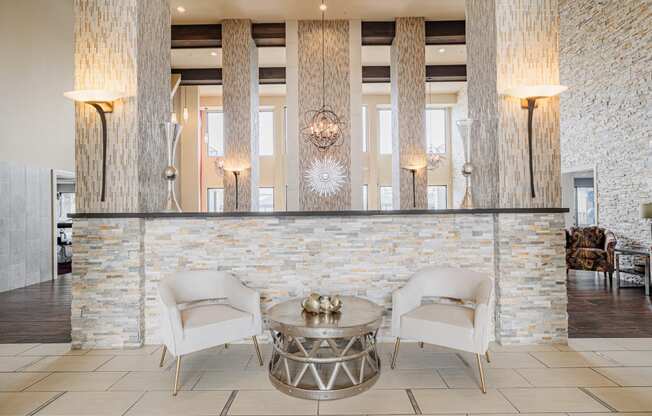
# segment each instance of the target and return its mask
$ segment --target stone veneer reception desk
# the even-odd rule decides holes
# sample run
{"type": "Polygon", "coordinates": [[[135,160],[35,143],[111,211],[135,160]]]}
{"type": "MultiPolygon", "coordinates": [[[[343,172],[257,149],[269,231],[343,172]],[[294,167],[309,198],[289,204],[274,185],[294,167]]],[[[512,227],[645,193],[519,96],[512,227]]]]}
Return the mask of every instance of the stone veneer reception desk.
{"type": "Polygon", "coordinates": [[[232,272],[246,284],[260,292],[263,311],[277,302],[316,291],[361,296],[383,305],[386,312],[381,337],[390,339],[391,292],[400,287],[419,268],[432,265],[469,268],[495,277],[495,340],[503,344],[549,343],[565,342],[567,338],[564,209],[478,209],[434,211],[252,213],[215,214],[197,213],[76,214],[74,220],[74,245],[72,305],[72,342],[74,347],[132,347],[159,342],[158,327],[157,282],[163,277],[181,270],[223,270],[232,272]]]}

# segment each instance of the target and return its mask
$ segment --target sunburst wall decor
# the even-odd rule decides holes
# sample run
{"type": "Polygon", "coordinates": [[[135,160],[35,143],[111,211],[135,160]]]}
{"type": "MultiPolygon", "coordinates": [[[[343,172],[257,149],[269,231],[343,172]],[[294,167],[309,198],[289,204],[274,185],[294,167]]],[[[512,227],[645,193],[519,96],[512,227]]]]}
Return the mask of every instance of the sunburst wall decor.
{"type": "Polygon", "coordinates": [[[343,165],[337,160],[329,156],[327,156],[322,159],[314,159],[304,175],[312,191],[322,196],[330,196],[336,194],[341,188],[345,180],[345,174],[343,165]]]}

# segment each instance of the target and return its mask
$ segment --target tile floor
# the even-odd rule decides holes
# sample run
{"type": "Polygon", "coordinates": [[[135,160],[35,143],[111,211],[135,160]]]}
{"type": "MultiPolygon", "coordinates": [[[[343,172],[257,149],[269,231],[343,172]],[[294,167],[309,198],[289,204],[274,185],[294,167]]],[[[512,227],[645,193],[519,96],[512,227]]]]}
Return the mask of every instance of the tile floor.
{"type": "MultiPolygon", "coordinates": [[[[491,345],[492,361],[486,364],[488,391],[484,396],[479,389],[474,356],[431,346],[419,349],[416,344],[403,343],[396,370],[389,370],[388,365],[392,348],[391,344],[382,344],[383,371],[378,382],[370,391],[349,399],[319,402],[295,399],[276,391],[269,382],[264,368],[258,366],[251,345],[241,344],[212,349],[187,357],[182,363],[181,390],[176,398],[171,396],[174,369],[173,358],[168,357],[163,368],[159,368],[160,347],[149,346],[136,350],[93,350],[71,351],[68,344],[0,344],[0,415],[131,415],[243,415],[399,415],[408,414],[441,415],[466,414],[574,416],[591,416],[626,413],[636,416],[652,416],[652,339],[572,339],[568,345],[507,347],[491,345]]],[[[269,356],[269,346],[263,346],[264,353],[269,356]]]]}

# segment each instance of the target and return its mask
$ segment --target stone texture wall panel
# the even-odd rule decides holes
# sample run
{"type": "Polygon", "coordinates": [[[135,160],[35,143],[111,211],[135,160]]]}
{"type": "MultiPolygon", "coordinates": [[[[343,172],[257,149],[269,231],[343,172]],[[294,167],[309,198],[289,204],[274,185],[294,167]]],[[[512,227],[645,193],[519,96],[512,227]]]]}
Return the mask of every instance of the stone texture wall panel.
{"type": "Polygon", "coordinates": [[[531,198],[527,137],[527,113],[520,105],[520,100],[502,95],[505,90],[516,85],[559,84],[558,19],[557,0],[534,1],[524,0],[503,1],[499,0],[468,0],[466,4],[467,22],[466,29],[468,53],[467,69],[468,75],[469,117],[477,120],[471,139],[471,159],[476,169],[471,178],[475,207],[521,208],[561,206],[560,146],[559,141],[559,97],[538,101],[533,124],[533,165],[536,198],[531,198]]]}
{"type": "MultiPolygon", "coordinates": [[[[251,35],[251,22],[247,20],[224,20],[223,25],[223,92],[225,159],[225,167],[229,169],[244,169],[240,174],[238,181],[238,211],[256,211],[258,206],[258,185],[259,181],[258,154],[258,61],[257,48],[251,35]]],[[[235,176],[227,171],[224,176],[224,211],[236,211],[235,190],[235,176]]]]}
{"type": "Polygon", "coordinates": [[[639,203],[652,201],[652,148],[650,144],[650,126],[652,87],[652,7],[649,1],[638,0],[607,1],[575,0],[559,0],[560,23],[561,83],[571,87],[561,97],[561,139],[562,171],[569,172],[595,168],[598,200],[598,220],[600,225],[615,232],[619,241],[626,245],[652,245],[649,222],[639,217],[639,203]]]}
{"type": "Polygon", "coordinates": [[[298,21],[298,75],[299,171],[291,174],[298,174],[300,210],[316,211],[341,210],[351,209],[351,121],[349,62],[349,22],[345,20],[324,21],[325,49],[325,102],[339,117],[343,124],[343,145],[331,148],[326,152],[321,152],[301,134],[301,129],[306,125],[305,112],[319,109],[322,104],[322,42],[321,21],[298,21]],[[327,155],[339,161],[344,169],[345,182],[337,193],[326,198],[312,191],[304,175],[314,159],[320,159],[327,155]]]}
{"type": "Polygon", "coordinates": [[[102,220],[75,220],[73,227],[73,239],[74,243],[71,318],[73,348],[110,347],[116,348],[137,347],[142,345],[144,338],[144,262],[143,240],[144,234],[144,219],[104,219],[102,220]]]}
{"type": "Polygon", "coordinates": [[[166,164],[165,141],[159,125],[170,118],[170,21],[169,6],[165,0],[122,0],[119,7],[108,7],[107,2],[100,0],[75,0],[75,89],[104,89],[122,92],[127,96],[115,103],[113,113],[107,115],[108,143],[107,147],[106,202],[100,202],[102,145],[100,121],[95,109],[85,104],[76,103],[76,203],[78,212],[134,212],[159,210],[164,202],[166,186],[162,173],[166,164]]]}
{"type": "Polygon", "coordinates": [[[304,296],[313,291],[361,296],[382,305],[386,313],[380,337],[388,341],[392,292],[401,287],[414,272],[426,266],[461,267],[484,273],[496,280],[496,339],[503,344],[564,342],[567,333],[563,222],[563,214],[426,214],[416,215],[309,217],[180,218],[138,219],[79,219],[74,226],[75,254],[73,268],[72,338],[74,347],[120,347],[159,343],[157,287],[161,278],[186,270],[216,270],[232,272],[247,285],[260,293],[263,313],[272,305],[291,298],[304,296]]]}
{"type": "Polygon", "coordinates": [[[395,209],[413,209],[416,201],[416,208],[427,209],[427,169],[421,168],[415,172],[415,191],[413,196],[412,173],[406,167],[425,166],[426,157],[425,110],[426,103],[425,82],[425,22],[423,18],[409,17],[411,18],[396,18],[396,33],[390,50],[391,68],[392,142],[392,171],[393,205],[395,209]]]}

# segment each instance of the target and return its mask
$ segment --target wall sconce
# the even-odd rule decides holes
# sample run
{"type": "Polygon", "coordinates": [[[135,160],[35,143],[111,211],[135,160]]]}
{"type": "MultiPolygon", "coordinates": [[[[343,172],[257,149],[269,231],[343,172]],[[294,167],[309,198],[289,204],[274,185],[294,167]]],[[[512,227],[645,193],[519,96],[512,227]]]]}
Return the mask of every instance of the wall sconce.
{"type": "Polygon", "coordinates": [[[410,171],[412,176],[412,184],[413,208],[416,208],[416,185],[415,181],[416,177],[416,172],[421,169],[425,168],[428,165],[406,165],[401,168],[410,171]]]}
{"type": "Polygon", "coordinates": [[[532,156],[532,131],[533,113],[538,99],[544,99],[558,95],[569,88],[561,85],[529,85],[527,86],[520,86],[508,89],[503,94],[521,99],[521,107],[528,110],[528,138],[529,160],[529,167],[531,191],[531,197],[535,198],[534,180],[532,156]]]}
{"type": "Polygon", "coordinates": [[[123,97],[124,93],[105,90],[75,90],[73,91],[65,92],[64,96],[74,101],[86,103],[96,109],[100,117],[102,128],[102,165],[101,202],[105,202],[105,191],[106,185],[105,183],[106,171],[107,133],[106,118],[105,114],[113,112],[113,102],[123,97]]]}
{"type": "Polygon", "coordinates": [[[248,168],[241,168],[243,167],[235,168],[228,168],[223,166],[225,165],[222,165],[222,169],[225,171],[230,172],[234,175],[235,181],[235,210],[237,211],[239,207],[239,178],[240,174],[246,170],[248,168]]]}

